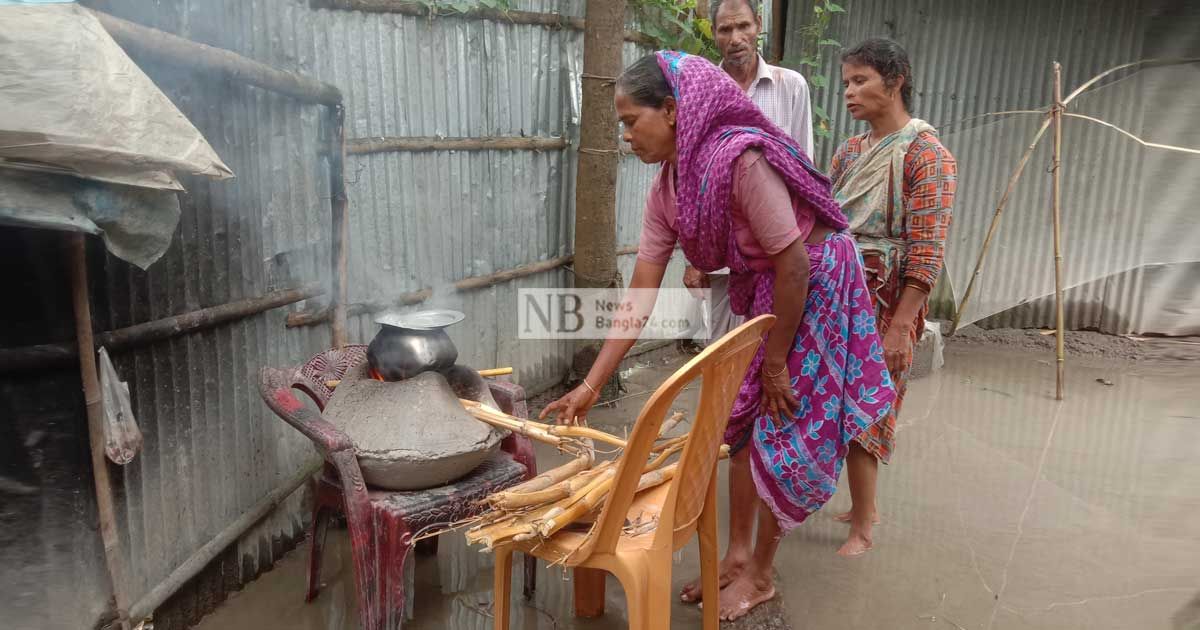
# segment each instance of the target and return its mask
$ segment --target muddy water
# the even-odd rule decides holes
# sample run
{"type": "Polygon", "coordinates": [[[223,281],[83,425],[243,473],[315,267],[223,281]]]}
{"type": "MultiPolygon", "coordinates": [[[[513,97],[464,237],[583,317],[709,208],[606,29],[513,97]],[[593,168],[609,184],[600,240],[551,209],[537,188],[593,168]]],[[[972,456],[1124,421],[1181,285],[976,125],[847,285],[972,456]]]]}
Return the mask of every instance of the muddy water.
{"type": "MultiPolygon", "coordinates": [[[[879,505],[883,521],[875,533],[876,548],[860,558],[844,559],[834,553],[848,531],[830,517],[849,506],[845,485],[829,506],[784,540],[776,562],[779,598],[736,627],[891,629],[1200,629],[1200,368],[1195,364],[1135,364],[1097,359],[1073,361],[1068,366],[1067,402],[1055,402],[1053,356],[1005,353],[1001,348],[949,348],[945,369],[911,385],[893,463],[881,471],[879,505]]],[[[303,604],[304,554],[300,549],[202,622],[203,630],[245,630],[282,627],[317,630],[357,627],[346,532],[332,529],[325,564],[323,592],[313,604],[303,604]]],[[[446,535],[437,554],[416,557],[413,630],[491,628],[491,557],[466,547],[460,536],[446,535]]],[[[513,628],[625,628],[621,588],[609,579],[607,617],[584,621],[571,617],[571,585],[560,570],[540,567],[535,600],[515,607],[513,628]]],[[[592,424],[619,433],[631,423],[648,392],[680,362],[649,361],[629,376],[631,397],[593,413],[592,424]]],[[[677,588],[696,573],[695,549],[678,554],[671,579],[677,588]]],[[[672,611],[672,628],[699,628],[697,609],[675,602],[672,611]]],[[[540,467],[556,465],[554,453],[539,453],[540,467]]],[[[695,404],[694,390],[683,393],[679,408],[695,404]]],[[[520,599],[521,579],[517,570],[513,593],[520,599]]]]}

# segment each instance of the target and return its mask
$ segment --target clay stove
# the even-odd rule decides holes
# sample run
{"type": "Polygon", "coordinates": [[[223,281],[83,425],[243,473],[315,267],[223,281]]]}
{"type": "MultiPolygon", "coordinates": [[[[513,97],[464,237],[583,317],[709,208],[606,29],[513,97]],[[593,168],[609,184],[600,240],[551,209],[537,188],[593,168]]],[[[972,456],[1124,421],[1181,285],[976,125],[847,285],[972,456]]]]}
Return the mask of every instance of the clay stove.
{"type": "Polygon", "coordinates": [[[474,369],[456,364],[457,350],[443,328],[463,320],[463,314],[453,311],[424,311],[405,315],[385,314],[376,320],[382,328],[368,347],[367,362],[346,373],[331,399],[325,415],[354,441],[363,475],[368,485],[394,490],[417,490],[443,485],[466,474],[485,461],[498,447],[505,434],[473,418],[460,406],[460,397],[496,406],[486,384],[474,369]]]}

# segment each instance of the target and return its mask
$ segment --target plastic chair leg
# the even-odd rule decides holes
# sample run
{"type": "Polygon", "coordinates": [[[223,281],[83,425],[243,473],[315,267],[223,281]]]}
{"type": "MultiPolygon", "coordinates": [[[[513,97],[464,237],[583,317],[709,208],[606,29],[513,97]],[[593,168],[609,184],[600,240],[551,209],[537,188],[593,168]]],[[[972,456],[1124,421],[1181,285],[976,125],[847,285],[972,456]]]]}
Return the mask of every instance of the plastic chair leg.
{"type": "Polygon", "coordinates": [[[509,630],[511,608],[512,564],[513,548],[509,546],[495,548],[494,583],[494,601],[493,606],[494,630],[509,630]]]}
{"type": "Polygon", "coordinates": [[[329,510],[318,503],[313,509],[313,520],[310,527],[309,556],[306,597],[305,602],[311,602],[317,597],[320,587],[320,571],[322,562],[324,545],[330,516],[329,510]]]}

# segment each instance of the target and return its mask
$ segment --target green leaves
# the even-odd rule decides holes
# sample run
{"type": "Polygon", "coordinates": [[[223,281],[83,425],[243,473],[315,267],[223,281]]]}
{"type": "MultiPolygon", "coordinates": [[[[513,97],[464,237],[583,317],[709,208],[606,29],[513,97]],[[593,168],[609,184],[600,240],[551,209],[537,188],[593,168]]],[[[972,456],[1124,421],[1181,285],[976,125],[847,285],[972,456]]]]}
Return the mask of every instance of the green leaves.
{"type": "Polygon", "coordinates": [[[655,40],[659,46],[703,56],[715,62],[720,58],[713,37],[713,25],[709,19],[695,17],[696,0],[631,0],[630,4],[633,9],[641,31],[655,40]]]}

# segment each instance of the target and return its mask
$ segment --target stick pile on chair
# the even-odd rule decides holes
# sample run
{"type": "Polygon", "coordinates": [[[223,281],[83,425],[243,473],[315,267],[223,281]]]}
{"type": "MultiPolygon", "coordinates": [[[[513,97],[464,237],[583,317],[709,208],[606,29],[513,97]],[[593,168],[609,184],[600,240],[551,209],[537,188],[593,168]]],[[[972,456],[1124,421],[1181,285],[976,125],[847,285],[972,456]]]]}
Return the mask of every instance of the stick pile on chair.
{"type": "MultiPolygon", "coordinates": [[[[617,460],[596,462],[593,442],[601,442],[621,449],[626,446],[625,440],[605,432],[584,427],[551,425],[519,419],[475,401],[461,400],[464,407],[479,420],[553,446],[572,456],[572,460],[523,483],[487,497],[488,510],[474,521],[466,536],[469,543],[483,545],[488,551],[501,544],[549,537],[572,523],[584,521],[602,508],[616,475],[617,460]]],[[[687,443],[687,435],[670,438],[663,437],[684,418],[684,413],[678,412],[664,422],[643,473],[638,488],[639,492],[662,484],[673,478],[677,463],[666,463],[673,456],[681,452],[687,443]]]]}

